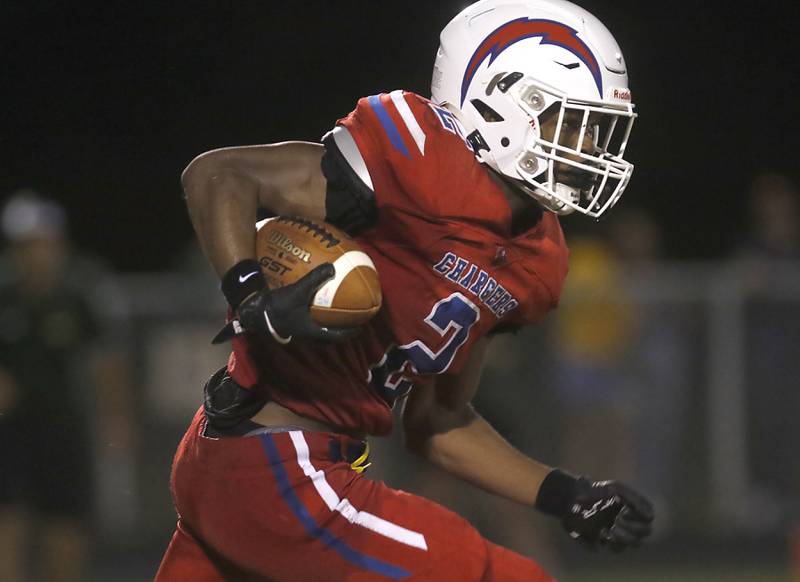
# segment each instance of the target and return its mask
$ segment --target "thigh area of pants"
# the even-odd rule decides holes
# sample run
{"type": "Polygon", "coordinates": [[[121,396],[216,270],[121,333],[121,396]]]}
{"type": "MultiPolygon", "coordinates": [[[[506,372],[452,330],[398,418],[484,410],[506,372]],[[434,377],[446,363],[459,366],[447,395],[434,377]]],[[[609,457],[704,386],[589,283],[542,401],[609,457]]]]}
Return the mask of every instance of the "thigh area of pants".
{"type": "Polygon", "coordinates": [[[207,439],[195,431],[176,462],[174,490],[179,513],[209,547],[236,566],[273,580],[309,581],[316,580],[482,580],[490,568],[492,554],[486,541],[465,519],[425,498],[394,489],[354,471],[346,461],[331,461],[332,442],[343,437],[327,433],[292,431],[231,439],[207,439]],[[218,454],[241,461],[231,466],[211,459],[218,454]]]}

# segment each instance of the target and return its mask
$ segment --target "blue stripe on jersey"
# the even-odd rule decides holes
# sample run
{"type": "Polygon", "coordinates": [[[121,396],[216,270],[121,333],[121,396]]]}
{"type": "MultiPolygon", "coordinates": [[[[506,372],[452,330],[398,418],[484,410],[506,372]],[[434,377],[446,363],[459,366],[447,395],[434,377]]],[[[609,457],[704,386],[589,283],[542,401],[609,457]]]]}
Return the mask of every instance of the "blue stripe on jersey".
{"type": "Polygon", "coordinates": [[[278,484],[281,495],[291,510],[309,534],[334,550],[345,560],[360,567],[387,577],[393,580],[399,580],[407,577],[411,574],[401,568],[356,551],[326,529],[318,525],[293,490],[282,462],[276,445],[271,434],[265,433],[259,435],[273,474],[278,484]]]}
{"type": "Polygon", "coordinates": [[[381,101],[378,95],[368,96],[368,102],[377,115],[393,146],[405,156],[410,157],[409,152],[404,143],[396,125],[391,118],[388,112],[381,101]]]}

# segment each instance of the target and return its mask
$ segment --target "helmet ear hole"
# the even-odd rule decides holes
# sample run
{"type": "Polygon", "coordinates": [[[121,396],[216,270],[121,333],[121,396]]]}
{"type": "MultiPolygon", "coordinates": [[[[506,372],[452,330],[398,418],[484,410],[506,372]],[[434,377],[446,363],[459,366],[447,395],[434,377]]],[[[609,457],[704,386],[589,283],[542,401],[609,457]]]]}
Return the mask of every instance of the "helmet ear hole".
{"type": "Polygon", "coordinates": [[[504,121],[504,118],[492,108],[482,101],[478,99],[472,99],[470,102],[475,108],[484,120],[489,123],[504,121]]]}

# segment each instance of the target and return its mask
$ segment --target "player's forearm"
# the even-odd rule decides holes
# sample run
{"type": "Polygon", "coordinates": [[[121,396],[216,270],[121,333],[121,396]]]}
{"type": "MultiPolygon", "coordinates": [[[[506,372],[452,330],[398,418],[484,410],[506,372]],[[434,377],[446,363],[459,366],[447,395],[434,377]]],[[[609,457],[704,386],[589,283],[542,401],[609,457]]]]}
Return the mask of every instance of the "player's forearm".
{"type": "Polygon", "coordinates": [[[535,503],[539,487],[551,468],[526,456],[512,446],[479,415],[470,409],[470,413],[460,424],[445,432],[435,433],[415,441],[410,438],[411,448],[441,468],[494,494],[531,506],[535,503]]]}
{"type": "Polygon", "coordinates": [[[245,176],[226,169],[213,167],[212,163],[199,158],[192,163],[184,173],[182,179],[190,217],[203,252],[221,277],[231,266],[244,259],[253,258],[255,254],[255,226],[258,204],[258,184],[245,176]]]}

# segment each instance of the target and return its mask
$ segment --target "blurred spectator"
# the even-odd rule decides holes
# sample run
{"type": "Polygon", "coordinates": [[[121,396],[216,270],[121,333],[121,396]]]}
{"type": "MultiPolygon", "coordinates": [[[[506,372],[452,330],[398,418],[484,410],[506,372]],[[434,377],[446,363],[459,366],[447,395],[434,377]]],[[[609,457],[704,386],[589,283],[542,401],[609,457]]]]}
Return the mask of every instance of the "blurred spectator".
{"type": "Polygon", "coordinates": [[[777,513],[785,520],[787,505],[800,510],[800,465],[796,462],[785,463],[781,460],[795,458],[800,440],[800,428],[796,416],[800,406],[798,383],[800,376],[800,310],[795,293],[787,298],[786,289],[797,289],[800,264],[800,191],[787,175],[766,171],[754,177],[749,192],[750,228],[737,254],[744,270],[747,299],[746,373],[748,394],[750,465],[757,490],[782,507],[777,513]]]}
{"type": "Polygon", "coordinates": [[[664,534],[669,527],[679,494],[678,485],[687,479],[683,445],[689,422],[688,417],[691,381],[689,376],[691,344],[689,328],[686,324],[687,310],[673,301],[654,300],[660,284],[656,274],[662,255],[662,238],[660,229],[649,214],[643,210],[629,207],[620,209],[610,222],[610,237],[620,262],[620,274],[631,297],[636,299],[636,304],[627,308],[636,314],[630,330],[630,341],[624,362],[620,362],[620,371],[632,408],[634,479],[652,498],[657,508],[656,534],[664,534]]]}
{"type": "Polygon", "coordinates": [[[552,385],[563,413],[560,464],[591,474],[614,474],[636,485],[649,495],[657,507],[656,534],[666,533],[674,513],[680,481],[688,473],[682,465],[691,385],[689,375],[692,344],[687,338],[686,305],[658,300],[662,236],[658,226],[646,211],[628,207],[619,209],[607,223],[606,237],[580,237],[571,244],[571,267],[561,305],[552,318],[552,385]]]}
{"type": "Polygon", "coordinates": [[[751,219],[750,229],[739,253],[742,257],[751,258],[800,260],[800,194],[796,186],[788,176],[780,173],[766,172],[756,176],[751,183],[749,194],[749,215],[751,219]]]}
{"type": "MultiPolygon", "coordinates": [[[[482,387],[474,400],[475,408],[515,446],[524,453],[553,465],[561,464],[561,459],[557,450],[560,421],[554,415],[556,406],[552,392],[542,372],[547,356],[547,325],[527,327],[513,334],[501,334],[492,339],[481,380],[482,387]]],[[[563,540],[560,525],[536,512],[529,512],[523,521],[515,517],[522,509],[517,505],[494,496],[479,505],[473,502],[470,507],[463,507],[464,515],[471,515],[488,538],[523,555],[533,558],[555,577],[560,580],[564,572],[565,564],[556,545],[563,540]]]]}
{"type": "Polygon", "coordinates": [[[560,306],[553,319],[554,329],[553,387],[557,393],[564,413],[562,453],[558,461],[566,467],[593,475],[614,475],[623,481],[630,481],[632,474],[632,450],[631,435],[632,405],[619,366],[631,345],[632,324],[635,317],[619,277],[619,264],[609,244],[598,238],[577,238],[571,245],[571,267],[560,306]]]}
{"type": "Polygon", "coordinates": [[[104,446],[130,450],[131,440],[126,361],[109,349],[89,350],[101,337],[101,326],[96,310],[98,285],[89,284],[90,273],[70,250],[64,209],[32,191],[20,191],[11,197],[2,212],[2,231],[8,244],[0,271],[0,436],[5,444],[0,460],[0,581],[13,582],[30,579],[75,581],[88,579],[95,483],[93,460],[95,449],[91,434],[95,429],[104,446]],[[26,572],[34,565],[35,575],[26,572]]]}

